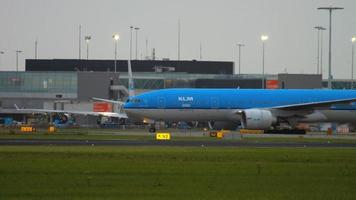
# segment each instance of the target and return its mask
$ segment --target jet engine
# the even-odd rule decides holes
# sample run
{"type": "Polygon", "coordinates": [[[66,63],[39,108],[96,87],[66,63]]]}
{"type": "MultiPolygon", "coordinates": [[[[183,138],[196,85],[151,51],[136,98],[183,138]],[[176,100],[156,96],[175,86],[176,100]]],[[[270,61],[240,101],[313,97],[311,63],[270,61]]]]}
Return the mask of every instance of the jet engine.
{"type": "Polygon", "coordinates": [[[270,111],[266,110],[256,109],[247,109],[242,112],[241,120],[241,124],[244,129],[253,129],[264,130],[269,128],[274,124],[278,121],[277,120],[270,111]]]}

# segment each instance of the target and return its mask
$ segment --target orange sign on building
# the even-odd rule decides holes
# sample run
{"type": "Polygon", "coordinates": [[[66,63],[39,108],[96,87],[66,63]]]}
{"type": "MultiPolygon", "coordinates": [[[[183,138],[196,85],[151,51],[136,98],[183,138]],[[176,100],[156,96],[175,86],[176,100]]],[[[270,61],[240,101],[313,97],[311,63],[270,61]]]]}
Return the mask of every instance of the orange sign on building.
{"type": "Polygon", "coordinates": [[[266,80],[266,88],[269,89],[278,89],[279,88],[278,81],[279,80],[266,80]]]}
{"type": "Polygon", "coordinates": [[[104,102],[94,102],[93,105],[93,111],[96,112],[112,112],[112,105],[110,103],[104,102]]]}

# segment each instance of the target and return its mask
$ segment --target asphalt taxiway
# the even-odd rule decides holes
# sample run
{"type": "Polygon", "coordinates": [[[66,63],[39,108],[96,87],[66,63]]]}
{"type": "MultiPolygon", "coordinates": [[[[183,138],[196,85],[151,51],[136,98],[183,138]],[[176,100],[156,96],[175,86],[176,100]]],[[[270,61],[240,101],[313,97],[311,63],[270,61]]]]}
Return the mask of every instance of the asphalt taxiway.
{"type": "Polygon", "coordinates": [[[268,147],[272,148],[275,147],[311,147],[328,148],[332,147],[341,148],[356,148],[356,143],[344,143],[322,142],[260,142],[238,141],[228,141],[224,140],[206,141],[192,141],[186,140],[182,141],[178,140],[165,141],[147,140],[95,140],[59,139],[54,140],[40,139],[0,139],[0,146],[9,145],[14,145],[49,146],[53,145],[60,146],[163,146],[186,147],[268,147]]]}

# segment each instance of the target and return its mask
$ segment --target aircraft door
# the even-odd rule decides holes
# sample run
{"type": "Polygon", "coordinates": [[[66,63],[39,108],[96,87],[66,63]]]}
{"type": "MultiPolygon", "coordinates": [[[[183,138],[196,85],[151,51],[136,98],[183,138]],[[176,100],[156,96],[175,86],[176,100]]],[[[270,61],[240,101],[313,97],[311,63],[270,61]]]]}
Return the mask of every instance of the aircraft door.
{"type": "Polygon", "coordinates": [[[218,97],[212,97],[210,98],[210,102],[211,106],[210,104],[211,108],[215,109],[218,108],[219,108],[219,101],[218,97]]]}
{"type": "Polygon", "coordinates": [[[165,106],[165,97],[158,97],[158,108],[164,108],[165,106]]]}

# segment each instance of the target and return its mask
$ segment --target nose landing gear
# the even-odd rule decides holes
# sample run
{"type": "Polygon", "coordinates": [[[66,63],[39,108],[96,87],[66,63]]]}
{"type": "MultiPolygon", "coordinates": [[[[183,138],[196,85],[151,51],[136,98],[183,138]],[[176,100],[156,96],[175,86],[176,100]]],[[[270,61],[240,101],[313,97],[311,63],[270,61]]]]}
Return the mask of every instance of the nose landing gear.
{"type": "Polygon", "coordinates": [[[150,134],[151,133],[155,133],[156,132],[156,128],[153,126],[152,125],[149,129],[150,134]]]}

